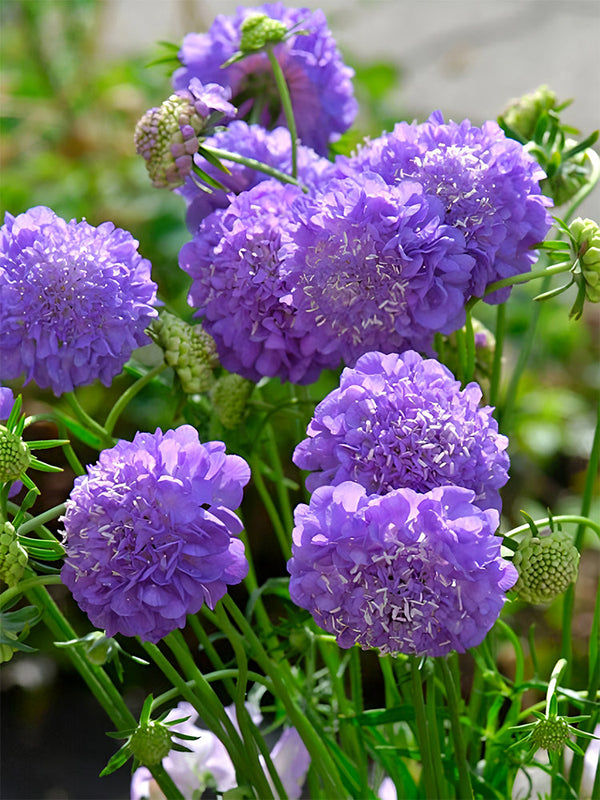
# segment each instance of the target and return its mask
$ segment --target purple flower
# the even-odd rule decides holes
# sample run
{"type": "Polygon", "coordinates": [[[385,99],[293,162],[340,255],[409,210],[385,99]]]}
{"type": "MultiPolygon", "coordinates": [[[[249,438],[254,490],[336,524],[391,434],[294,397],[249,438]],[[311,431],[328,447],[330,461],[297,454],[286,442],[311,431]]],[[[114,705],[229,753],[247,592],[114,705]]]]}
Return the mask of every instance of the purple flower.
{"type": "Polygon", "coordinates": [[[138,243],[130,233],[106,222],[94,228],[85,221],[64,221],[47,207],[38,206],[16,217],[7,213],[5,223],[0,230],[0,304],[2,311],[0,334],[0,380],[14,379],[24,373],[26,382],[34,380],[40,388],[51,387],[56,396],[99,379],[107,387],[121,370],[135,348],[151,341],[144,331],[156,314],[156,284],[150,279],[151,264],[138,253],[138,243]]]}
{"type": "MultiPolygon", "coordinates": [[[[179,733],[199,737],[194,740],[184,740],[180,741],[193,752],[171,751],[162,764],[186,800],[191,800],[201,795],[208,786],[212,786],[221,794],[238,786],[235,768],[225,747],[215,734],[199,727],[195,723],[198,717],[197,711],[188,702],[181,702],[167,716],[164,721],[175,734],[179,733]],[[183,716],[190,717],[185,722],[169,725],[171,720],[179,719],[183,716]]],[[[310,763],[308,751],[294,728],[286,728],[270,753],[274,765],[290,800],[298,800],[310,763]]],[[[140,767],[132,776],[130,800],[162,800],[164,796],[146,767],[140,767]]],[[[246,707],[255,725],[259,725],[262,720],[262,716],[257,706],[248,701],[246,707]]],[[[232,722],[238,727],[233,704],[225,709],[232,722]]],[[[266,768],[261,755],[260,759],[266,772],[266,768]]]]}
{"type": "MultiPolygon", "coordinates": [[[[338,159],[337,169],[342,173],[369,170],[380,174],[388,184],[395,185],[407,180],[418,180],[427,192],[437,196],[444,205],[443,222],[460,230],[465,236],[466,250],[476,261],[467,295],[481,296],[491,282],[529,271],[538,256],[531,248],[543,240],[551,225],[551,219],[546,208],[552,201],[541,194],[539,183],[546,175],[537,163],[518,142],[507,138],[495,122],[488,121],[480,128],[472,126],[469,120],[445,123],[439,110],[423,124],[398,123],[392,132],[366,143],[354,157],[338,159]]],[[[509,288],[486,297],[487,302],[502,302],[509,296],[509,288]]]]}
{"type": "Polygon", "coordinates": [[[205,138],[213,132],[215,124],[227,121],[235,116],[236,110],[228,101],[231,91],[217,84],[202,85],[195,77],[186,89],[181,89],[170,96],[161,106],[149,109],[137,123],[134,138],[137,153],[143,156],[153,184],[156,188],[175,188],[183,184],[192,170],[193,158],[199,148],[199,138],[205,138]]]}
{"type": "Polygon", "coordinates": [[[291,598],[296,604],[309,610],[319,626],[334,635],[343,649],[358,644],[364,649],[378,648],[381,653],[439,656],[452,651],[462,652],[479,644],[496,620],[505,601],[505,592],[518,580],[515,568],[500,557],[501,538],[494,535],[498,522],[498,512],[491,509],[483,511],[473,503],[475,493],[462,487],[442,486],[422,494],[404,487],[382,495],[368,495],[363,487],[350,481],[316,489],[309,504],[296,507],[292,554],[288,564],[291,598]]]}
{"type": "Polygon", "coordinates": [[[8,420],[14,404],[15,399],[12,390],[8,387],[0,386],[0,421],[4,421],[8,420]]]}
{"type": "Polygon", "coordinates": [[[457,229],[440,223],[444,208],[435,197],[427,197],[419,183],[408,181],[389,187],[378,174],[367,173],[340,180],[332,179],[297,204],[298,225],[292,236],[298,247],[293,259],[294,280],[299,288],[294,298],[298,309],[298,326],[318,336],[324,353],[335,349],[346,364],[353,364],[358,357],[368,351],[401,352],[408,349],[430,350],[435,332],[449,333],[465,324],[464,298],[474,261],[465,251],[464,237],[457,229]]]}
{"type": "Polygon", "coordinates": [[[187,614],[197,612],[205,601],[212,609],[230,585],[241,582],[248,570],[243,544],[237,537],[243,526],[234,511],[241,503],[243,488],[250,478],[249,465],[239,456],[226,454],[223,442],[200,443],[195,429],[186,425],[168,432],[138,433],[132,442],[120,441],[114,448],[101,452],[98,463],[88,467],[88,475],[77,478],[63,517],[66,539],[66,560],[60,575],[81,608],[86,612],[93,624],[111,636],[118,632],[154,643],[176,628],[184,626],[187,614]]]}
{"type": "MultiPolygon", "coordinates": [[[[237,120],[207,139],[205,144],[259,161],[287,174],[291,174],[291,144],[289,131],[281,126],[269,132],[259,125],[248,125],[245,121],[237,120]]],[[[229,203],[229,194],[219,189],[208,193],[197,185],[191,176],[177,192],[185,198],[188,207],[186,220],[188,228],[192,233],[196,232],[201,221],[216,208],[225,208],[229,203]]],[[[224,173],[209,163],[201,155],[196,155],[194,161],[197,166],[225,186],[229,192],[239,193],[269,178],[266,174],[235,162],[223,160],[231,174],[224,173]]],[[[298,149],[298,179],[309,188],[315,185],[333,168],[333,164],[308,147],[300,145],[298,149]]]]}
{"type": "Polygon", "coordinates": [[[308,437],[296,447],[292,460],[299,468],[312,471],[305,481],[310,492],[323,485],[336,485],[349,480],[358,482],[370,493],[383,494],[405,486],[423,492],[447,484],[465,487],[475,492],[474,502],[481,508],[501,509],[499,490],[508,480],[507,437],[500,435],[490,406],[479,407],[482,391],[475,382],[462,389],[449,370],[434,359],[424,359],[414,351],[400,354],[367,353],[358,360],[354,369],[347,368],[342,372],[339,388],[331,391],[317,407],[307,430],[308,437]]]}
{"type": "Polygon", "coordinates": [[[263,182],[237,196],[232,196],[228,208],[216,211],[204,220],[193,240],[185,245],[180,252],[179,265],[194,278],[188,300],[202,318],[204,329],[215,339],[220,361],[226,369],[255,382],[266,376],[298,383],[313,383],[323,368],[337,366],[340,356],[319,352],[319,339],[312,331],[298,330],[292,295],[294,284],[288,280],[289,258],[294,249],[289,232],[294,223],[290,216],[292,203],[301,193],[300,189],[271,180],[263,182]]]}
{"type": "Polygon", "coordinates": [[[300,141],[323,155],[327,153],[329,142],[336,139],[351,126],[357,111],[351,80],[354,72],[343,63],[322,11],[305,8],[286,8],[282,2],[252,8],[240,7],[233,17],[218,15],[207,33],[190,33],[185,37],[178,57],[183,66],[173,74],[174,88],[186,88],[191,78],[196,77],[204,83],[214,82],[230,87],[240,117],[254,119],[269,129],[286,123],[267,54],[260,51],[222,69],[223,64],[240,49],[242,22],[252,13],[262,13],[285,24],[288,30],[297,25],[307,34],[293,34],[284,41],[274,46],[273,51],[282,69],[288,85],[300,141]]]}

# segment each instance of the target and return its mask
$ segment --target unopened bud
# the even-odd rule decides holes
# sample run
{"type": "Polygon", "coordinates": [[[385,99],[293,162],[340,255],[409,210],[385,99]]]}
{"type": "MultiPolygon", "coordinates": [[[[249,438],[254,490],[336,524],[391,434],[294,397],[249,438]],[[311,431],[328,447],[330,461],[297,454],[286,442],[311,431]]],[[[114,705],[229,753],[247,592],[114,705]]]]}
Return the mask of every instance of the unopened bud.
{"type": "Polygon", "coordinates": [[[575,254],[579,261],[584,282],[586,298],[591,302],[600,303],[600,226],[594,221],[578,217],[569,224],[569,231],[573,238],[573,247],[575,254]]]}
{"type": "Polygon", "coordinates": [[[568,534],[559,530],[539,537],[528,536],[521,541],[512,561],[520,576],[514,588],[519,597],[527,602],[537,604],[549,602],[562,593],[576,580],[578,572],[579,553],[568,534]]]}
{"type": "Polygon", "coordinates": [[[213,369],[219,364],[214,339],[200,325],[194,326],[187,324],[174,315],[164,311],[154,321],[150,332],[157,344],[163,349],[165,360],[177,373],[185,394],[194,394],[208,391],[214,382],[213,369]]]}
{"type": "Polygon", "coordinates": [[[531,734],[531,741],[539,748],[552,751],[558,751],[562,750],[569,737],[570,732],[568,722],[562,718],[554,716],[543,719],[538,721],[531,734]]]}
{"type": "Polygon", "coordinates": [[[542,113],[553,108],[556,103],[556,94],[546,85],[541,85],[532,92],[512,101],[502,116],[504,120],[511,129],[528,141],[532,138],[538,121],[542,113]]]}
{"type": "Polygon", "coordinates": [[[192,79],[188,88],[174,93],[158,107],[150,108],[137,123],[134,136],[136,152],[145,159],[148,172],[155,187],[173,189],[182,185],[192,170],[193,158],[199,147],[199,137],[206,137],[211,133],[215,123],[225,118],[229,120],[235,116],[237,110],[228,102],[230,90],[216,84],[202,85],[198,79],[192,79]]]}
{"type": "Polygon", "coordinates": [[[253,13],[245,18],[241,26],[241,30],[240,53],[245,54],[264,50],[266,46],[276,44],[282,41],[288,32],[285,24],[279,20],[273,19],[262,13],[253,13]]]}
{"type": "Polygon", "coordinates": [[[23,574],[28,561],[28,556],[27,552],[19,542],[14,527],[9,521],[5,521],[0,528],[0,578],[10,587],[15,586],[20,580],[23,574]]]}
{"type": "Polygon", "coordinates": [[[144,765],[150,766],[158,764],[166,757],[172,748],[171,734],[168,728],[160,722],[150,721],[148,724],[139,726],[130,737],[130,749],[134,756],[144,765]]]}
{"type": "Polygon", "coordinates": [[[26,443],[15,433],[9,430],[4,426],[0,424],[0,482],[7,482],[17,480],[22,473],[27,469],[31,461],[30,451],[26,443]]]}
{"type": "Polygon", "coordinates": [[[241,422],[249,398],[256,384],[234,373],[222,376],[217,380],[210,393],[210,398],[219,420],[226,429],[233,429],[241,422]]]}

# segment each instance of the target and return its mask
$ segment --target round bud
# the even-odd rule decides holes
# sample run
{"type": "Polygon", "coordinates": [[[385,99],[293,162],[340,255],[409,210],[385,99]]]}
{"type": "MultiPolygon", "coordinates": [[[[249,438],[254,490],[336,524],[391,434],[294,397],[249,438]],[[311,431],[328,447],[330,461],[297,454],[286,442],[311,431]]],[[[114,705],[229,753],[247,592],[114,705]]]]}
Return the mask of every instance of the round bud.
{"type": "Polygon", "coordinates": [[[569,738],[569,725],[563,718],[557,717],[550,717],[541,720],[537,723],[531,734],[531,740],[539,748],[554,751],[561,751],[569,738]]]}
{"type": "Polygon", "coordinates": [[[168,728],[160,723],[152,721],[144,725],[140,725],[130,737],[130,748],[132,753],[143,765],[150,766],[158,764],[166,757],[172,748],[171,734],[168,728]]]}
{"type": "Polygon", "coordinates": [[[31,459],[29,448],[25,442],[15,433],[9,430],[4,426],[0,424],[0,482],[11,482],[18,479],[22,473],[29,467],[31,459]]]}
{"type": "Polygon", "coordinates": [[[521,541],[513,559],[513,564],[520,575],[514,588],[520,598],[528,602],[536,604],[549,602],[565,591],[578,575],[579,553],[568,534],[562,531],[550,532],[548,528],[540,537],[528,536],[521,541]]]}

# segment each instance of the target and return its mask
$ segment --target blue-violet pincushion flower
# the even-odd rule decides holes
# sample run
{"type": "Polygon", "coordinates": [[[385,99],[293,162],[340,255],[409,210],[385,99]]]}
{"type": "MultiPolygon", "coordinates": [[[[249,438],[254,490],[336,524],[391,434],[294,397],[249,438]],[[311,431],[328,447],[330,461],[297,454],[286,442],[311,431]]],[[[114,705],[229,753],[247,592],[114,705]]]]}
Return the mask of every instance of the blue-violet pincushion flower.
{"type": "Polygon", "coordinates": [[[239,456],[226,454],[223,442],[200,443],[195,429],[186,424],[173,431],[136,434],[133,442],[119,441],[115,447],[102,452],[96,465],[89,466],[87,475],[77,478],[62,518],[65,532],[66,559],[60,576],[92,623],[112,637],[116,632],[154,642],[185,623],[186,615],[197,612],[205,602],[212,609],[230,585],[239,583],[247,573],[248,565],[239,535],[243,526],[234,511],[241,504],[243,489],[250,477],[249,465],[239,456]]]}
{"type": "Polygon", "coordinates": [[[122,369],[134,349],[151,341],[144,331],[156,315],[156,285],[151,279],[151,264],[138,253],[138,243],[130,233],[106,222],[94,228],[86,220],[65,222],[47,207],[39,206],[15,217],[7,213],[5,223],[0,230],[0,305],[2,309],[0,328],[0,380],[12,380],[24,373],[26,382],[32,380],[41,388],[49,387],[58,395],[98,379],[107,387],[122,369]]]}
{"type": "MultiPolygon", "coordinates": [[[[553,222],[546,208],[553,202],[541,194],[540,181],[546,176],[540,166],[520,143],[507,138],[496,122],[488,121],[479,128],[467,121],[445,123],[441,112],[434,112],[425,123],[398,123],[392,132],[367,142],[352,158],[339,158],[338,169],[348,172],[369,170],[379,173],[391,186],[408,179],[419,181],[427,192],[435,195],[443,202],[444,212],[442,221],[460,230],[465,235],[466,251],[476,260],[467,295],[482,296],[489,283],[530,271],[538,256],[532,248],[544,239],[553,222]]],[[[486,302],[503,302],[509,295],[510,287],[487,296],[486,302]]]]}
{"type": "Polygon", "coordinates": [[[267,129],[286,124],[268,56],[265,52],[257,52],[223,68],[223,64],[240,49],[242,23],[251,14],[262,13],[285,24],[288,30],[296,26],[301,28],[273,47],[273,52],[281,67],[288,86],[300,141],[323,155],[327,154],[328,146],[352,125],[357,111],[352,84],[353,71],[344,63],[321,10],[312,11],[307,8],[286,8],[282,2],[264,4],[254,8],[240,7],[233,16],[217,15],[207,33],[191,33],[185,36],[178,57],[183,66],[172,75],[175,89],[186,88],[191,78],[196,77],[204,83],[215,82],[232,88],[232,103],[237,106],[240,118],[252,117],[267,129]]]}
{"type": "Polygon", "coordinates": [[[453,227],[440,223],[444,208],[437,198],[428,196],[418,182],[406,181],[389,187],[378,174],[368,173],[326,181],[297,204],[298,225],[292,236],[298,247],[293,259],[295,280],[299,288],[294,300],[298,308],[298,325],[318,336],[323,352],[337,348],[342,361],[351,366],[366,351],[400,352],[409,349],[430,351],[435,332],[448,334],[465,324],[464,296],[475,260],[466,254],[463,234],[453,227]]]}
{"type": "Polygon", "coordinates": [[[422,494],[406,488],[394,490],[385,495],[368,495],[363,487],[350,481],[334,486],[322,486],[313,493],[309,506],[302,504],[296,508],[292,555],[288,563],[291,599],[310,612],[319,626],[335,636],[340,647],[378,648],[381,653],[440,656],[452,651],[462,652],[480,643],[497,619],[505,601],[505,592],[517,582],[517,570],[500,556],[501,538],[494,535],[499,521],[496,510],[483,511],[473,503],[474,495],[470,490],[453,486],[438,487],[422,494]]]}
{"type": "Polygon", "coordinates": [[[425,359],[412,350],[401,355],[370,352],[361,357],[354,368],[343,369],[338,388],[329,393],[317,407],[307,430],[308,437],[297,446],[292,461],[302,469],[311,470],[305,483],[310,491],[327,484],[335,485],[348,480],[360,483],[371,493],[383,494],[405,486],[423,492],[447,484],[465,487],[475,492],[475,502],[481,509],[502,507],[498,489],[508,480],[507,438],[500,434],[490,406],[480,407],[481,390],[477,383],[470,383],[463,389],[449,370],[435,359],[425,359]]]}
{"type": "Polygon", "coordinates": [[[202,319],[204,328],[215,339],[220,362],[228,370],[256,382],[265,376],[306,384],[314,382],[323,368],[337,366],[340,356],[319,352],[319,339],[313,331],[297,328],[293,298],[294,283],[288,279],[290,257],[295,248],[288,232],[293,225],[290,209],[301,192],[299,188],[269,179],[231,198],[228,208],[216,210],[203,221],[196,236],[181,249],[178,263],[193,279],[188,301],[202,319]]]}

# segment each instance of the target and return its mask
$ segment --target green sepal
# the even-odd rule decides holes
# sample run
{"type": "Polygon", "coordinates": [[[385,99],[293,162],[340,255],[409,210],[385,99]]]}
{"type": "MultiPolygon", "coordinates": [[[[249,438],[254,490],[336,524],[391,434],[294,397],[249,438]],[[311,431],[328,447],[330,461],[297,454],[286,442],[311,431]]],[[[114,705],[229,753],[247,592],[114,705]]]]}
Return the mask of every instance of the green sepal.
{"type": "Polygon", "coordinates": [[[110,759],[105,768],[100,772],[99,776],[102,777],[113,773],[125,764],[132,755],[129,749],[129,744],[127,741],[110,759]]]}
{"type": "Polygon", "coordinates": [[[28,468],[34,469],[38,471],[50,473],[59,473],[64,471],[63,468],[43,462],[31,454],[30,457],[30,462],[28,468]]]}
{"type": "Polygon", "coordinates": [[[50,440],[35,440],[27,441],[27,444],[30,449],[48,449],[56,447],[61,447],[70,444],[70,441],[67,439],[52,439],[50,440]]]}
{"type": "Polygon", "coordinates": [[[562,158],[563,162],[569,160],[579,153],[584,151],[591,147],[597,141],[600,134],[600,130],[596,130],[585,139],[562,154],[562,158]]]}
{"type": "Polygon", "coordinates": [[[207,148],[201,144],[198,149],[198,154],[200,155],[213,166],[217,169],[223,172],[228,175],[231,175],[231,170],[218,158],[207,148]]]}
{"type": "Polygon", "coordinates": [[[227,188],[221,183],[203,170],[194,163],[193,166],[193,170],[198,177],[210,188],[218,190],[227,191],[227,188]]]}

